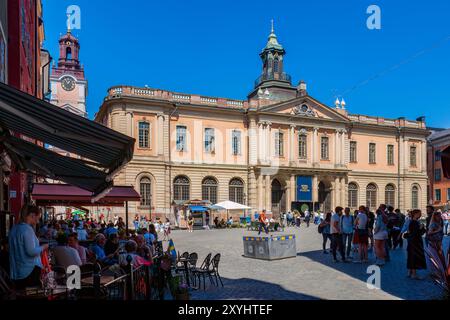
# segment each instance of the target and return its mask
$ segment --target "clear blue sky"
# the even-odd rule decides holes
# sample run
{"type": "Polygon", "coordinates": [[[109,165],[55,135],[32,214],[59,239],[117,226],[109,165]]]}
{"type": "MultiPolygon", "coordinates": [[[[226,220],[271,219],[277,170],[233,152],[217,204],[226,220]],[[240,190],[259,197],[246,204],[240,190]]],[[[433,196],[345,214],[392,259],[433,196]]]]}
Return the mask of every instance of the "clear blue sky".
{"type": "Polygon", "coordinates": [[[450,0],[419,1],[395,0],[309,0],[283,1],[177,0],[155,1],[130,0],[124,1],[88,0],[43,0],[46,37],[45,47],[50,50],[54,58],[58,58],[58,36],[66,30],[66,7],[74,3],[80,6],[82,19],[81,29],[74,32],[81,39],[81,57],[89,83],[88,112],[91,119],[96,113],[109,87],[121,84],[152,87],[181,92],[242,99],[246,98],[261,70],[259,53],[266,43],[271,19],[275,19],[275,30],[279,40],[286,50],[285,71],[293,76],[294,84],[303,79],[307,82],[309,94],[328,105],[332,105],[337,95],[345,97],[349,112],[394,118],[401,116],[413,119],[425,115],[429,126],[450,127],[450,40],[441,41],[450,36],[450,0]],[[372,4],[380,5],[382,12],[382,30],[369,30],[366,26],[366,8],[372,4]]]}

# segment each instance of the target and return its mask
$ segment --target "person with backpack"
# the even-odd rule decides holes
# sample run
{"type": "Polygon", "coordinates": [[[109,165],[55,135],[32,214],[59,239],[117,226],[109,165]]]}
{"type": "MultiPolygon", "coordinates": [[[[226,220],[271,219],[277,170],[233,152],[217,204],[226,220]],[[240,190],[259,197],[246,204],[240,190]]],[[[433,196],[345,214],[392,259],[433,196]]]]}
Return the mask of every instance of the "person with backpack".
{"type": "Polygon", "coordinates": [[[331,222],[331,212],[328,212],[326,215],[325,219],[319,224],[318,228],[318,232],[322,234],[323,240],[323,252],[324,254],[328,254],[328,252],[326,249],[327,240],[330,240],[330,244],[331,242],[330,224],[331,222]]]}
{"type": "Polygon", "coordinates": [[[355,221],[355,225],[358,241],[359,260],[354,260],[355,263],[364,263],[368,261],[368,254],[369,224],[369,219],[366,213],[367,211],[365,206],[360,206],[358,214],[355,221]]]}
{"type": "Polygon", "coordinates": [[[350,255],[351,251],[353,235],[354,231],[354,216],[350,214],[350,208],[346,207],[344,211],[344,215],[341,216],[340,222],[343,240],[344,251],[346,255],[346,259],[351,259],[350,255]]]}

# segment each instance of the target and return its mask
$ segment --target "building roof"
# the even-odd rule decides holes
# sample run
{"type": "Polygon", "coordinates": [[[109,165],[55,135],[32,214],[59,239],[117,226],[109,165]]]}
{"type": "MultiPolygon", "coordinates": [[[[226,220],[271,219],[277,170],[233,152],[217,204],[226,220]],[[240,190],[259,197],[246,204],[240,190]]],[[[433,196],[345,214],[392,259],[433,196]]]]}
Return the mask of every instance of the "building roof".
{"type": "Polygon", "coordinates": [[[446,137],[448,137],[450,140],[450,129],[444,129],[446,130],[434,131],[432,129],[432,133],[428,138],[428,140],[431,141],[439,139],[446,137]]]}

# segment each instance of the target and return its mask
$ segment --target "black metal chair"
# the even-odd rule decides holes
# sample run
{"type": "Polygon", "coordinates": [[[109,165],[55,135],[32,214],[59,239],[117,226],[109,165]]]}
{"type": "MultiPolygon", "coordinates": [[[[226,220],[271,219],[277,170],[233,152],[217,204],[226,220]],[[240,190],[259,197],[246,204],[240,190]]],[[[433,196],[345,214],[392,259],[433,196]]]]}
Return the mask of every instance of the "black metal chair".
{"type": "Polygon", "coordinates": [[[220,280],[222,287],[224,286],[219,273],[218,269],[221,256],[221,254],[219,253],[215,255],[211,261],[211,264],[212,268],[210,269],[209,270],[211,276],[213,276],[216,280],[216,285],[218,286],[220,280]]]}
{"type": "Polygon", "coordinates": [[[177,273],[181,271],[184,271],[185,269],[184,263],[181,262],[182,259],[186,260],[189,259],[189,253],[187,252],[185,252],[178,256],[177,261],[175,266],[175,270],[177,273]]]}
{"type": "Polygon", "coordinates": [[[196,280],[194,274],[194,272],[197,267],[198,258],[198,254],[194,252],[190,254],[188,260],[188,264],[189,276],[195,287],[196,283],[196,280]]]}
{"type": "Polygon", "coordinates": [[[193,271],[194,276],[198,278],[199,282],[199,288],[201,288],[201,279],[199,278],[203,277],[203,284],[204,290],[206,290],[206,286],[205,281],[206,276],[210,277],[210,282],[213,283],[212,277],[210,272],[210,268],[211,260],[212,253],[209,253],[204,260],[200,268],[195,268],[193,271]]]}

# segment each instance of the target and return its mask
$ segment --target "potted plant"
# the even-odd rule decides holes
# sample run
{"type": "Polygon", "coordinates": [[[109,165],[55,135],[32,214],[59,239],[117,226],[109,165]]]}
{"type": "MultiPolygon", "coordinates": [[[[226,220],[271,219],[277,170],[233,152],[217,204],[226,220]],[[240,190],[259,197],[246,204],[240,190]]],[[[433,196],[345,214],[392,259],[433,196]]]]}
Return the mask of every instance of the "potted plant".
{"type": "Polygon", "coordinates": [[[175,276],[171,278],[170,284],[170,288],[172,296],[175,300],[189,300],[190,298],[188,285],[181,281],[181,277],[179,276],[175,276]]]}

